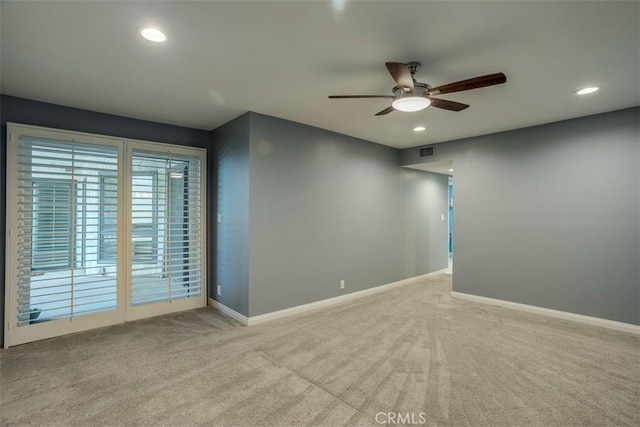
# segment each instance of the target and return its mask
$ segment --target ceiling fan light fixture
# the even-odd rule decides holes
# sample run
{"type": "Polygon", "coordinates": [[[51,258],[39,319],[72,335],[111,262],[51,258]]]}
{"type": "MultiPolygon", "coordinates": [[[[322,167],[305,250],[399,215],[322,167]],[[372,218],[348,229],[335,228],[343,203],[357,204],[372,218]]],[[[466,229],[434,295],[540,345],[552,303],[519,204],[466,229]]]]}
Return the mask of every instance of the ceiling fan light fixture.
{"type": "Polygon", "coordinates": [[[431,100],[429,98],[420,96],[408,96],[396,99],[392,102],[392,106],[397,110],[407,112],[413,112],[425,109],[431,104],[431,100]]]}
{"type": "Polygon", "coordinates": [[[420,63],[416,62],[403,63],[391,62],[384,63],[392,78],[397,84],[392,90],[393,96],[385,95],[333,95],[328,97],[332,99],[359,98],[392,98],[392,105],[375,114],[375,116],[384,116],[394,111],[409,112],[414,112],[422,110],[430,106],[440,109],[458,112],[467,109],[469,105],[449,100],[430,97],[436,95],[464,91],[506,83],[506,76],[502,73],[495,73],[463,80],[435,87],[415,80],[414,74],[420,68],[420,63]]]}

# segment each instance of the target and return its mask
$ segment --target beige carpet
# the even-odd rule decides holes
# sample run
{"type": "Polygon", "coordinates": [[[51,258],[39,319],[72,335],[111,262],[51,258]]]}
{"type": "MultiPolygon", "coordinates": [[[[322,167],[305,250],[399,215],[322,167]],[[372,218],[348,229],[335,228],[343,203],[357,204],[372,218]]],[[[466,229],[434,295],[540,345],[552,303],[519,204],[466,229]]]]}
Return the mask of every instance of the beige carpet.
{"type": "Polygon", "coordinates": [[[20,346],[0,352],[1,425],[153,426],[160,425],[254,426],[319,425],[371,425],[398,420],[415,425],[488,426],[640,426],[640,338],[632,335],[450,298],[450,275],[442,275],[336,307],[246,328],[208,308],[20,346]]]}

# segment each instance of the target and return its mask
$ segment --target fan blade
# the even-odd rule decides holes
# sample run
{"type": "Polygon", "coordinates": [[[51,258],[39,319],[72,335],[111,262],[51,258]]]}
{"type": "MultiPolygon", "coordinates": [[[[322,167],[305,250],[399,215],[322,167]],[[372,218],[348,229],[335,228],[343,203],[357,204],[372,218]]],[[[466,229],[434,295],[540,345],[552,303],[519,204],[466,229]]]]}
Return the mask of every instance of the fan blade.
{"type": "Polygon", "coordinates": [[[334,96],[328,96],[329,99],[347,99],[366,98],[378,98],[391,99],[394,97],[390,95],[336,95],[334,96]]]}
{"type": "Polygon", "coordinates": [[[494,85],[501,84],[506,82],[506,77],[502,72],[493,74],[477,77],[456,82],[436,87],[429,90],[430,95],[435,95],[455,92],[469,90],[494,85]]]}
{"type": "Polygon", "coordinates": [[[442,99],[434,98],[430,98],[431,102],[430,106],[447,110],[454,111],[460,111],[465,109],[469,107],[469,105],[453,101],[442,99]]]}
{"type": "Polygon", "coordinates": [[[378,116],[385,115],[395,110],[396,109],[392,106],[389,106],[389,107],[375,114],[375,116],[378,116]]]}
{"type": "Polygon", "coordinates": [[[389,62],[384,63],[393,78],[397,83],[399,87],[403,88],[407,92],[412,92],[414,89],[413,77],[407,65],[403,63],[389,62]]]}

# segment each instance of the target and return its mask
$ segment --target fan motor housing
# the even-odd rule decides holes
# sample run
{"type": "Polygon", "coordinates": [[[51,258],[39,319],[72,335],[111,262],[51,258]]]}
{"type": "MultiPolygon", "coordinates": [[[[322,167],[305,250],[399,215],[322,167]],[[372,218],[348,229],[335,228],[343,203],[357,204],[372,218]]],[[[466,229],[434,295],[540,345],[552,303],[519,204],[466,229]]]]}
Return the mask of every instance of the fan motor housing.
{"type": "Polygon", "coordinates": [[[423,97],[428,98],[430,86],[424,83],[414,82],[414,91],[407,92],[402,88],[398,86],[395,86],[392,91],[395,100],[408,97],[423,97]]]}

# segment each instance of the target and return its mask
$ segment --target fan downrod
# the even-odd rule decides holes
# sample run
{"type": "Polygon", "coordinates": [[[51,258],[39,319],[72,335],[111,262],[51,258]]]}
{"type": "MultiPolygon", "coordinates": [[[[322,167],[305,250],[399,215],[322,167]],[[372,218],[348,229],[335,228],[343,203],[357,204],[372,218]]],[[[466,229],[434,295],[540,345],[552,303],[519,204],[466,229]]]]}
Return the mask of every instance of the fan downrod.
{"type": "Polygon", "coordinates": [[[420,69],[421,65],[421,63],[419,62],[408,62],[406,64],[409,69],[409,70],[412,75],[412,76],[420,69]]]}

